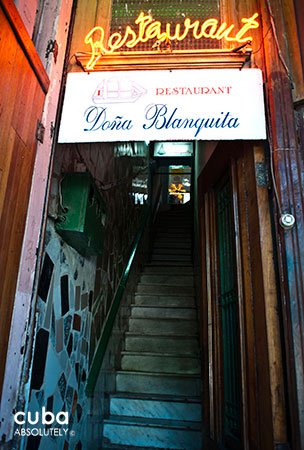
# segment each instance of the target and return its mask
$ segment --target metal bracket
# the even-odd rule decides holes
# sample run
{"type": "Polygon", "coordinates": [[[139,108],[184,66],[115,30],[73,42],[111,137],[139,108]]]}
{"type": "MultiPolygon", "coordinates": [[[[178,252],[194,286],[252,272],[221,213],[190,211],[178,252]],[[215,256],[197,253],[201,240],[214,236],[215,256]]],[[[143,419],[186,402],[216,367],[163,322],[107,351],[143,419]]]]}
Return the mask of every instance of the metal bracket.
{"type": "Polygon", "coordinates": [[[43,143],[44,140],[45,128],[43,124],[40,120],[37,121],[36,134],[36,140],[37,140],[41,143],[43,143]]]}
{"type": "Polygon", "coordinates": [[[49,57],[51,53],[53,53],[54,59],[55,64],[57,62],[58,50],[58,45],[56,40],[50,39],[47,44],[47,46],[45,54],[45,58],[47,58],[49,57]]]}

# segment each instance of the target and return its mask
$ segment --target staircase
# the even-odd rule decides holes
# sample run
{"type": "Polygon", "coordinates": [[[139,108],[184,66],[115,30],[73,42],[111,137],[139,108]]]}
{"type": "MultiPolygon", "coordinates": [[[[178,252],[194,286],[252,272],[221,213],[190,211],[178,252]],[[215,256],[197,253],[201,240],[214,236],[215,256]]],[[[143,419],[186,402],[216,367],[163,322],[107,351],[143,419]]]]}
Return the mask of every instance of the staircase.
{"type": "Polygon", "coordinates": [[[186,206],[176,206],[159,214],[156,226],[156,233],[150,262],[145,267],[138,285],[129,323],[129,330],[125,336],[125,343],[121,358],[121,367],[116,373],[116,392],[110,395],[110,415],[104,420],[103,439],[103,449],[175,449],[202,450],[201,429],[201,389],[198,338],[198,328],[194,298],[193,271],[191,252],[191,242],[192,226],[190,208],[186,206]]]}

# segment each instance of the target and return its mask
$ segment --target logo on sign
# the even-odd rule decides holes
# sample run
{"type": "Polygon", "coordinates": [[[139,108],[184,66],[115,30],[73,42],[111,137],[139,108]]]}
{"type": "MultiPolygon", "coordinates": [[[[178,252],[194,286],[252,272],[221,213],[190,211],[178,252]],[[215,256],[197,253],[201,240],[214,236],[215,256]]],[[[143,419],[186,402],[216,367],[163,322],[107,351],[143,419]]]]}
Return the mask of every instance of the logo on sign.
{"type": "Polygon", "coordinates": [[[128,79],[121,80],[114,78],[108,79],[104,79],[97,87],[93,95],[92,99],[95,104],[99,104],[126,103],[134,102],[147,92],[144,88],[137,83],[133,81],[128,79]]]}

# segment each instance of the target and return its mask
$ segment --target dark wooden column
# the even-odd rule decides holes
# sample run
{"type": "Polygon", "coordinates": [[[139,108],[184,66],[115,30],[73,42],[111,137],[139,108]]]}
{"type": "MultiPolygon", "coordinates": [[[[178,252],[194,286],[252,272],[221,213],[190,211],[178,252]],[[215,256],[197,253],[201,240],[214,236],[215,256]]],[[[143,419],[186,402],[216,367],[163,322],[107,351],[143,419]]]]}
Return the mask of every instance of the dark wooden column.
{"type": "Polygon", "coordinates": [[[288,394],[292,433],[292,449],[299,450],[304,448],[304,309],[304,219],[303,215],[304,201],[303,197],[304,187],[303,175],[304,171],[303,158],[303,144],[298,137],[296,131],[292,92],[293,82],[297,90],[296,82],[298,74],[289,67],[289,54],[284,37],[284,32],[286,24],[286,1],[264,1],[262,20],[264,30],[271,29],[264,41],[264,49],[266,84],[266,94],[269,123],[269,134],[270,150],[273,162],[274,182],[277,187],[279,202],[275,202],[275,224],[280,280],[280,286],[286,357],[286,374],[288,382],[288,394]],[[295,226],[290,230],[285,230],[280,227],[279,222],[280,213],[291,213],[296,219],[295,226]]]}

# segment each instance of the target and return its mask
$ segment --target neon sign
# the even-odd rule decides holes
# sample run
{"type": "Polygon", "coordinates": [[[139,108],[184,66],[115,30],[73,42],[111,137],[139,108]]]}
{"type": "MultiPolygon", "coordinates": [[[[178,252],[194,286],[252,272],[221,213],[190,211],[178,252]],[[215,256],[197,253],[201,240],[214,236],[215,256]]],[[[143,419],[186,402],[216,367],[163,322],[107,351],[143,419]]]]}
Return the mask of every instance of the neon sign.
{"type": "Polygon", "coordinates": [[[190,18],[185,19],[182,25],[179,23],[173,25],[167,22],[163,28],[160,21],[155,21],[151,16],[141,12],[134,23],[139,27],[136,29],[129,25],[126,28],[124,34],[116,32],[110,35],[105,43],[105,30],[100,26],[93,27],[86,36],[84,42],[91,46],[91,57],[86,67],[90,71],[103,54],[112,54],[125,46],[129,49],[133,49],[137,44],[146,42],[156,39],[158,43],[171,43],[171,41],[182,41],[191,33],[194,38],[198,40],[203,38],[219,40],[225,40],[229,42],[244,43],[252,40],[252,36],[246,34],[248,31],[260,27],[257,21],[258,13],[253,14],[250,18],[241,18],[243,25],[238,32],[235,32],[235,24],[228,25],[226,22],[219,24],[218,20],[214,18],[208,19],[201,23],[198,19],[192,22],[190,18]],[[165,27],[165,31],[161,30],[165,27]]]}

